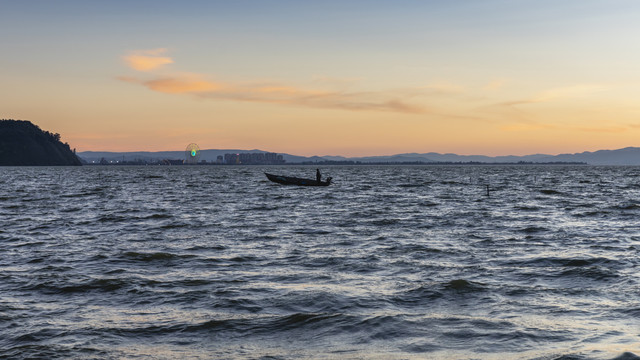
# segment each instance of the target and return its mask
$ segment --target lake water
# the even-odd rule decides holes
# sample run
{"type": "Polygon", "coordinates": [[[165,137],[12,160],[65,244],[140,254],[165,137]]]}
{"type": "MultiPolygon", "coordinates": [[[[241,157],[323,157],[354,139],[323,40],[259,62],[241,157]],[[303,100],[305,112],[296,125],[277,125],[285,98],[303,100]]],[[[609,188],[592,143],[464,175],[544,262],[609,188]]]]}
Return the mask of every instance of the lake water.
{"type": "Polygon", "coordinates": [[[322,168],[323,175],[335,178],[331,187],[290,187],[268,182],[263,172],[315,177],[314,166],[249,166],[97,167],[46,167],[0,168],[0,358],[85,359],[426,359],[640,359],[640,167],[544,166],[339,166],[322,168]]]}

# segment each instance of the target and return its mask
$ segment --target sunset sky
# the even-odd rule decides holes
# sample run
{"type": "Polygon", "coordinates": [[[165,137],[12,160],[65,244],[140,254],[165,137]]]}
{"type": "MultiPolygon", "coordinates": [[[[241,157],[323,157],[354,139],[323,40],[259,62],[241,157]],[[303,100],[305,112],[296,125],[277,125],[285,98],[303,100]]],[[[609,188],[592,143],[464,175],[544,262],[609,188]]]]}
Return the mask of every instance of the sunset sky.
{"type": "Polygon", "coordinates": [[[384,155],[409,152],[431,152],[496,155],[552,154],[640,146],[640,1],[604,0],[499,0],[412,1],[344,0],[302,1],[298,0],[168,1],[0,1],[0,118],[30,120],[45,130],[59,133],[77,151],[138,151],[181,150],[194,141],[203,149],[256,149],[301,155],[384,155]]]}

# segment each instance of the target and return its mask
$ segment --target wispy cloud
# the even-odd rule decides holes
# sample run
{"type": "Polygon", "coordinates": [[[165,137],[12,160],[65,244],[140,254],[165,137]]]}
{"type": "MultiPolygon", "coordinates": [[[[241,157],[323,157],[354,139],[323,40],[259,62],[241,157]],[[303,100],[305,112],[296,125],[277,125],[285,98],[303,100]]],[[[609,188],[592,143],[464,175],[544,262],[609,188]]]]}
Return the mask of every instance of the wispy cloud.
{"type": "Polygon", "coordinates": [[[163,77],[151,80],[144,81],[143,84],[151,90],[165,93],[178,94],[186,93],[197,94],[205,92],[212,92],[219,91],[225,86],[223,85],[202,79],[197,75],[192,75],[189,74],[177,77],[163,77]]]}
{"type": "Polygon", "coordinates": [[[347,92],[312,90],[299,88],[281,84],[247,85],[215,82],[205,79],[202,75],[190,74],[165,76],[148,80],[120,76],[120,80],[142,85],[153,91],[171,94],[185,94],[205,99],[221,99],[239,101],[284,104],[318,108],[339,109],[355,111],[387,111],[407,113],[425,113],[425,108],[404,102],[393,94],[385,92],[347,92]]]}
{"type": "Polygon", "coordinates": [[[508,131],[521,131],[526,132],[540,130],[558,130],[574,132],[613,133],[619,133],[624,132],[629,129],[624,126],[581,126],[563,125],[544,123],[518,123],[514,124],[509,124],[501,127],[501,130],[508,131]]]}
{"type": "Polygon", "coordinates": [[[160,48],[158,49],[136,51],[122,57],[129,67],[135,70],[147,72],[157,69],[163,66],[174,62],[172,58],[162,55],[168,51],[164,48],[160,48]]]}
{"type": "Polygon", "coordinates": [[[587,97],[593,94],[605,91],[610,89],[609,86],[598,84],[580,84],[576,85],[550,89],[539,93],[536,95],[529,98],[522,99],[504,102],[496,104],[500,106],[511,106],[529,104],[549,102],[559,100],[563,100],[587,97]]]}
{"type": "Polygon", "coordinates": [[[483,88],[484,91],[496,91],[501,89],[505,87],[509,82],[509,80],[505,79],[495,79],[486,84],[483,88]]]}
{"type": "Polygon", "coordinates": [[[352,85],[358,82],[363,80],[363,78],[353,77],[337,77],[322,75],[316,75],[311,79],[315,82],[321,84],[335,85],[339,86],[352,85]]]}
{"type": "MultiPolygon", "coordinates": [[[[377,91],[365,92],[309,89],[275,82],[267,83],[238,83],[222,82],[210,80],[211,76],[191,73],[172,73],[168,74],[159,70],[162,65],[173,63],[172,58],[164,56],[166,49],[154,49],[156,50],[137,51],[123,57],[129,66],[134,70],[150,73],[145,77],[120,76],[119,80],[142,85],[153,91],[170,94],[183,94],[205,99],[221,99],[237,101],[286,104],[298,106],[356,111],[383,111],[418,114],[427,112],[424,107],[405,102],[407,91],[377,91]]],[[[338,83],[334,79],[324,78],[333,83],[338,83]]]]}
{"type": "Polygon", "coordinates": [[[533,99],[533,102],[543,102],[561,99],[578,98],[588,96],[592,94],[604,91],[608,89],[608,87],[603,85],[593,84],[581,84],[577,85],[551,89],[543,92],[533,99]]]}
{"type": "Polygon", "coordinates": [[[438,95],[451,96],[460,95],[466,92],[467,89],[463,86],[456,84],[445,82],[437,82],[420,88],[425,91],[426,91],[431,95],[438,95]]]}

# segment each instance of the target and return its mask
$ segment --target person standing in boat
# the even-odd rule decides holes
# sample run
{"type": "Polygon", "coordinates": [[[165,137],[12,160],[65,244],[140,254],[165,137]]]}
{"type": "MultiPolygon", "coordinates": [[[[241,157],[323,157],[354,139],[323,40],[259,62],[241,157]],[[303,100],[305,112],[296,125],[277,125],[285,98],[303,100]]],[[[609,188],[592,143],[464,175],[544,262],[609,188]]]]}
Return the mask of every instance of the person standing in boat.
{"type": "Polygon", "coordinates": [[[321,174],[319,169],[316,169],[316,180],[317,182],[321,182],[321,174]]]}

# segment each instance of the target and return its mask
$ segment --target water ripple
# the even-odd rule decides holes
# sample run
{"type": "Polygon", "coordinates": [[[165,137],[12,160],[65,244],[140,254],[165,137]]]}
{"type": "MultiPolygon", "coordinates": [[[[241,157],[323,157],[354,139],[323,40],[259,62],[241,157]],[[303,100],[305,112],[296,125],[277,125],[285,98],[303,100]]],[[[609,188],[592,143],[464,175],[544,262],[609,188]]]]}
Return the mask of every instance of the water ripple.
{"type": "Polygon", "coordinates": [[[636,329],[640,328],[640,277],[637,270],[640,265],[640,186],[637,182],[640,169],[630,167],[549,166],[339,166],[322,169],[336,180],[333,186],[321,189],[287,187],[268,182],[262,173],[313,174],[316,168],[300,166],[266,167],[98,167],[75,168],[0,168],[0,358],[22,359],[111,358],[417,359],[428,358],[496,359],[639,359],[640,349],[636,329]]]}

